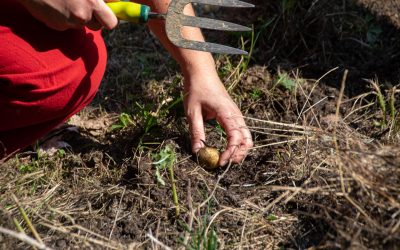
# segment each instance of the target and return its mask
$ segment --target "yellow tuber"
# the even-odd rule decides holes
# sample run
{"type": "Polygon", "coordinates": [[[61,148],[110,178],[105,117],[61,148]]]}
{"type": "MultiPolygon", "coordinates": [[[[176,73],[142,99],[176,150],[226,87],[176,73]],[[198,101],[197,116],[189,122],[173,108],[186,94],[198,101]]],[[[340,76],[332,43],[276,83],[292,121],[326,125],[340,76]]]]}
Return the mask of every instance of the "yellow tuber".
{"type": "Polygon", "coordinates": [[[209,147],[206,146],[206,147],[200,149],[198,153],[198,159],[201,166],[208,170],[213,170],[218,168],[220,166],[218,165],[220,154],[217,148],[209,147]]]}

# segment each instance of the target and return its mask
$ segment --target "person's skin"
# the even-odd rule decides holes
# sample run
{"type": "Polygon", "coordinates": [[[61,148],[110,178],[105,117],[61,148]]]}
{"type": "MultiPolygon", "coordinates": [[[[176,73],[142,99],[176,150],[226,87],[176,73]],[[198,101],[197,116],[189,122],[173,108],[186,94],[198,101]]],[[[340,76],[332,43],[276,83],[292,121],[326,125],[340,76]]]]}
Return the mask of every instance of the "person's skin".
{"type": "Polygon", "coordinates": [[[103,27],[108,29],[112,29],[116,27],[118,23],[118,21],[116,17],[104,2],[112,2],[117,0],[110,0],[106,1],[100,0],[18,0],[35,18],[41,21],[51,28],[56,30],[63,31],[72,28],[78,29],[86,26],[93,30],[97,30],[103,27]]]}
{"type": "MultiPolygon", "coordinates": [[[[169,41],[166,35],[164,26],[161,20],[153,20],[149,22],[149,27],[180,65],[184,76],[185,108],[190,128],[192,147],[194,153],[204,146],[205,137],[204,120],[216,119],[226,131],[228,142],[227,148],[221,155],[219,163],[222,166],[227,164],[230,160],[234,163],[240,163],[245,157],[253,144],[250,131],[247,127],[240,111],[227,92],[216,71],[214,59],[210,53],[189,50],[178,48],[169,41]]],[[[71,28],[80,28],[87,26],[92,29],[106,28],[111,29],[117,25],[117,19],[102,0],[19,0],[35,17],[50,27],[59,30],[65,30],[71,28]]],[[[138,0],[137,2],[151,6],[153,12],[166,13],[171,0],[138,0]]],[[[182,31],[183,36],[191,40],[204,41],[200,29],[185,27],[182,31]]],[[[189,5],[184,14],[194,15],[193,9],[189,5]]]]}

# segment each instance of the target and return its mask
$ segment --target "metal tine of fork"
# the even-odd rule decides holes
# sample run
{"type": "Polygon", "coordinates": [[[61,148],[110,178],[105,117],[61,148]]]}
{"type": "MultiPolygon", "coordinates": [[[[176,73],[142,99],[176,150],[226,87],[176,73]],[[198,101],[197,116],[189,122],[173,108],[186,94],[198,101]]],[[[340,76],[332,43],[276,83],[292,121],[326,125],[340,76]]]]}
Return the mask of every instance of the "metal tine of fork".
{"type": "Polygon", "coordinates": [[[187,26],[196,27],[214,30],[229,31],[251,31],[252,29],[248,27],[241,25],[229,22],[207,18],[188,16],[183,16],[185,17],[181,17],[181,23],[183,26],[187,26]]]}
{"type": "Polygon", "coordinates": [[[248,8],[255,7],[254,5],[243,1],[237,0],[188,0],[192,3],[195,3],[212,5],[226,7],[231,7],[248,8]]]}
{"type": "Polygon", "coordinates": [[[214,43],[193,41],[193,40],[180,39],[179,41],[175,41],[177,46],[184,48],[189,49],[208,52],[222,54],[226,54],[245,55],[249,55],[246,51],[231,47],[214,43]]]}
{"type": "Polygon", "coordinates": [[[248,31],[252,29],[239,25],[218,20],[212,21],[205,18],[197,18],[184,15],[183,11],[186,5],[190,3],[195,3],[213,5],[225,7],[254,7],[254,5],[238,0],[176,0],[171,2],[170,7],[169,5],[166,21],[166,30],[169,40],[176,46],[189,49],[214,53],[225,54],[248,55],[247,51],[223,45],[213,43],[188,40],[181,36],[181,26],[191,26],[203,28],[223,30],[248,31]]]}

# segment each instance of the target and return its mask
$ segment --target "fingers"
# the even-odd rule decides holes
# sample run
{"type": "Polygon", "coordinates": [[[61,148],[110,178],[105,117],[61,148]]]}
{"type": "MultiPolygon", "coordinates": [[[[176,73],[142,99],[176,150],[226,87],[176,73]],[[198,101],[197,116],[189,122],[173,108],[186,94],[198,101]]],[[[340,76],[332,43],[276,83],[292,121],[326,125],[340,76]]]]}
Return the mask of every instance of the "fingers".
{"type": "Polygon", "coordinates": [[[189,110],[187,113],[188,122],[190,127],[191,138],[192,146],[192,151],[193,153],[197,153],[204,145],[203,141],[205,141],[205,136],[203,118],[202,114],[201,109],[196,109],[194,110],[189,110]]]}
{"type": "Polygon", "coordinates": [[[98,30],[104,27],[108,29],[112,29],[116,27],[118,23],[118,19],[115,15],[103,0],[96,0],[92,5],[87,5],[86,8],[82,7],[81,8],[71,7],[70,11],[71,13],[65,24],[60,28],[55,28],[58,30],[65,30],[70,28],[79,29],[85,27],[85,26],[92,30],[98,30]]]}
{"type": "Polygon", "coordinates": [[[114,2],[119,0],[108,0],[106,1],[98,0],[98,6],[95,7],[93,11],[93,16],[91,20],[86,22],[82,22],[81,26],[87,26],[89,29],[94,30],[100,30],[103,26],[107,29],[111,29],[115,28],[118,23],[118,20],[115,15],[111,10],[105,3],[106,2],[114,2]]]}
{"type": "Polygon", "coordinates": [[[233,115],[229,116],[222,116],[217,118],[225,130],[227,134],[228,144],[226,150],[221,154],[219,164],[222,166],[226,165],[230,160],[234,163],[240,163],[247,155],[249,150],[253,147],[253,143],[251,134],[249,130],[245,124],[244,120],[241,115],[233,115]]]}
{"type": "Polygon", "coordinates": [[[95,10],[93,14],[99,23],[107,29],[112,29],[116,27],[118,23],[118,20],[114,13],[112,11],[106,4],[103,0],[98,0],[98,6],[95,10]]]}
{"type": "Polygon", "coordinates": [[[243,136],[241,145],[239,147],[237,152],[236,153],[236,157],[234,160],[234,162],[241,162],[248,154],[249,150],[253,148],[254,145],[251,134],[247,126],[243,123],[244,125],[241,126],[241,131],[243,136]]]}
{"type": "Polygon", "coordinates": [[[94,31],[100,30],[102,28],[102,24],[97,21],[97,19],[93,19],[87,23],[86,26],[90,29],[94,31]]]}

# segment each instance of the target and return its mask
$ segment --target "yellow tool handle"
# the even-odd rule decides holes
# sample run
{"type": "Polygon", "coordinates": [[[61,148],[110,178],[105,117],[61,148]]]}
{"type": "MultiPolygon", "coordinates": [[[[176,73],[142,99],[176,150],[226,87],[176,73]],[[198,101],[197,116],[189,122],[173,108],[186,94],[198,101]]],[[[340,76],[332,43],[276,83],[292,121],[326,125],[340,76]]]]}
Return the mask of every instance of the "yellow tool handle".
{"type": "Polygon", "coordinates": [[[111,9],[118,19],[128,21],[134,23],[145,23],[148,21],[150,12],[150,7],[146,5],[138,4],[133,2],[129,2],[119,1],[117,2],[108,2],[107,4],[111,9]]]}

